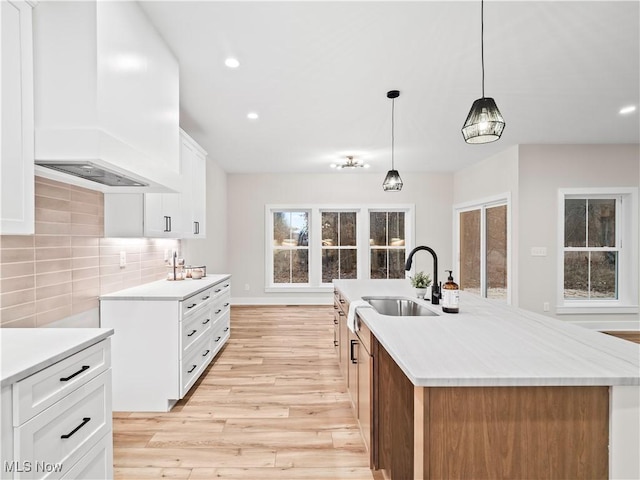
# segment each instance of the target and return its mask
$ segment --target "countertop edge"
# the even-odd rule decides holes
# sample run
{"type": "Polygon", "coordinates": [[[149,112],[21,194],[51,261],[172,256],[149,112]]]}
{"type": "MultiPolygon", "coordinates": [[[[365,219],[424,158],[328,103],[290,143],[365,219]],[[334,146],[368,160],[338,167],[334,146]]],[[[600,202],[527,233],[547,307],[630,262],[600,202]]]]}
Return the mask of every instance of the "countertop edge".
{"type": "Polygon", "coordinates": [[[106,329],[90,329],[98,332],[93,336],[87,338],[69,347],[65,348],[57,353],[41,359],[29,366],[0,379],[0,387],[4,387],[10,385],[26,378],[60,361],[108,338],[114,334],[114,330],[110,328],[106,329]]]}
{"type": "Polygon", "coordinates": [[[196,287],[187,293],[179,294],[166,293],[156,294],[148,292],[139,294],[126,292],[135,292],[139,290],[151,290],[160,286],[165,287],[169,284],[184,286],[185,285],[191,285],[195,282],[201,281],[190,279],[174,282],[170,282],[166,280],[161,280],[128,289],[118,291],[99,296],[99,301],[182,301],[189,297],[197,294],[218,283],[222,282],[231,278],[231,274],[212,274],[202,278],[202,280],[209,280],[199,284],[195,283],[196,287]]]}

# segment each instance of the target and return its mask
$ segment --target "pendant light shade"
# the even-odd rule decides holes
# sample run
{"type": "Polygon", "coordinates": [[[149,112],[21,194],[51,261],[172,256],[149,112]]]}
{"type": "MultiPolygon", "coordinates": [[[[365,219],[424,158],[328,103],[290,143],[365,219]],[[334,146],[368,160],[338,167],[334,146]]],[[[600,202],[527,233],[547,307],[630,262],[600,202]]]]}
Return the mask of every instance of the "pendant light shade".
{"type": "Polygon", "coordinates": [[[493,98],[485,97],[484,92],[485,73],[484,70],[484,27],[483,0],[481,0],[481,53],[482,75],[482,97],[474,101],[463,127],[462,132],[465,142],[472,144],[479,144],[492,142],[498,140],[502,134],[505,126],[505,122],[493,98]]]}
{"type": "Polygon", "coordinates": [[[505,126],[505,122],[493,98],[487,98],[483,97],[474,101],[465,123],[462,129],[463,136],[466,142],[474,144],[479,143],[487,143],[495,141],[499,139],[505,126]]]}
{"type": "Polygon", "coordinates": [[[382,186],[384,191],[399,191],[403,188],[403,183],[398,171],[395,169],[394,160],[394,114],[395,100],[401,93],[397,90],[394,90],[387,92],[387,98],[392,99],[392,114],[391,145],[391,151],[392,165],[391,170],[389,170],[385,178],[382,186]]]}

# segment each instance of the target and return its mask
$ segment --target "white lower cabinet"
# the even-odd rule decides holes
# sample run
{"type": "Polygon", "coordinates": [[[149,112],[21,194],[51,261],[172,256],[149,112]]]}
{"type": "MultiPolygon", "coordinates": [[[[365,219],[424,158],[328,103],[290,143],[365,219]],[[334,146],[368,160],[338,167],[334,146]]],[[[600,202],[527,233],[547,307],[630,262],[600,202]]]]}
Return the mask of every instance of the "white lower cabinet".
{"type": "Polygon", "coordinates": [[[3,444],[10,440],[12,446],[3,445],[2,478],[27,479],[96,479],[108,479],[113,477],[112,417],[111,396],[110,339],[106,339],[29,376],[3,388],[3,435],[3,444]]]}
{"type": "Polygon", "coordinates": [[[169,411],[177,401],[184,397],[229,338],[230,334],[230,279],[227,275],[212,283],[199,280],[187,280],[180,282],[160,282],[156,284],[161,293],[154,293],[153,286],[148,287],[145,297],[141,299],[138,290],[117,292],[102,297],[100,301],[100,326],[116,330],[113,341],[113,409],[117,411],[169,411]],[[165,289],[177,284],[193,286],[193,292],[179,299],[165,294],[165,289]]]}

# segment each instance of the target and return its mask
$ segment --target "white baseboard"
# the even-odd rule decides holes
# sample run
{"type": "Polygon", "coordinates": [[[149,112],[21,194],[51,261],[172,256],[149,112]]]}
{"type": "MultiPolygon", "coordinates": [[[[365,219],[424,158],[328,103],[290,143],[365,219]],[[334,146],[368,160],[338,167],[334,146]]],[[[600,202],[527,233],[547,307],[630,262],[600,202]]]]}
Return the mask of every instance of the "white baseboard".
{"type": "Polygon", "coordinates": [[[329,294],[327,298],[311,297],[294,296],[288,297],[231,297],[231,305],[276,305],[333,305],[333,294],[329,294]]]}

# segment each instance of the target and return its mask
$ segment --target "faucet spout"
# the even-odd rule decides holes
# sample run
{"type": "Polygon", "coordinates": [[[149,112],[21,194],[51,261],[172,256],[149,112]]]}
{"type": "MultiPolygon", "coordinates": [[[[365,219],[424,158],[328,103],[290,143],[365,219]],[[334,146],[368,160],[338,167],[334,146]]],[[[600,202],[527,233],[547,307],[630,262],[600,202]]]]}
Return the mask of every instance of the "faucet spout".
{"type": "Polygon", "coordinates": [[[418,246],[413,249],[409,254],[405,266],[405,271],[409,271],[412,265],[413,257],[418,251],[425,250],[431,254],[433,258],[433,265],[434,269],[433,276],[433,283],[431,291],[431,303],[435,305],[439,304],[440,294],[440,287],[438,281],[438,263],[437,256],[434,250],[427,246],[418,246]]]}

